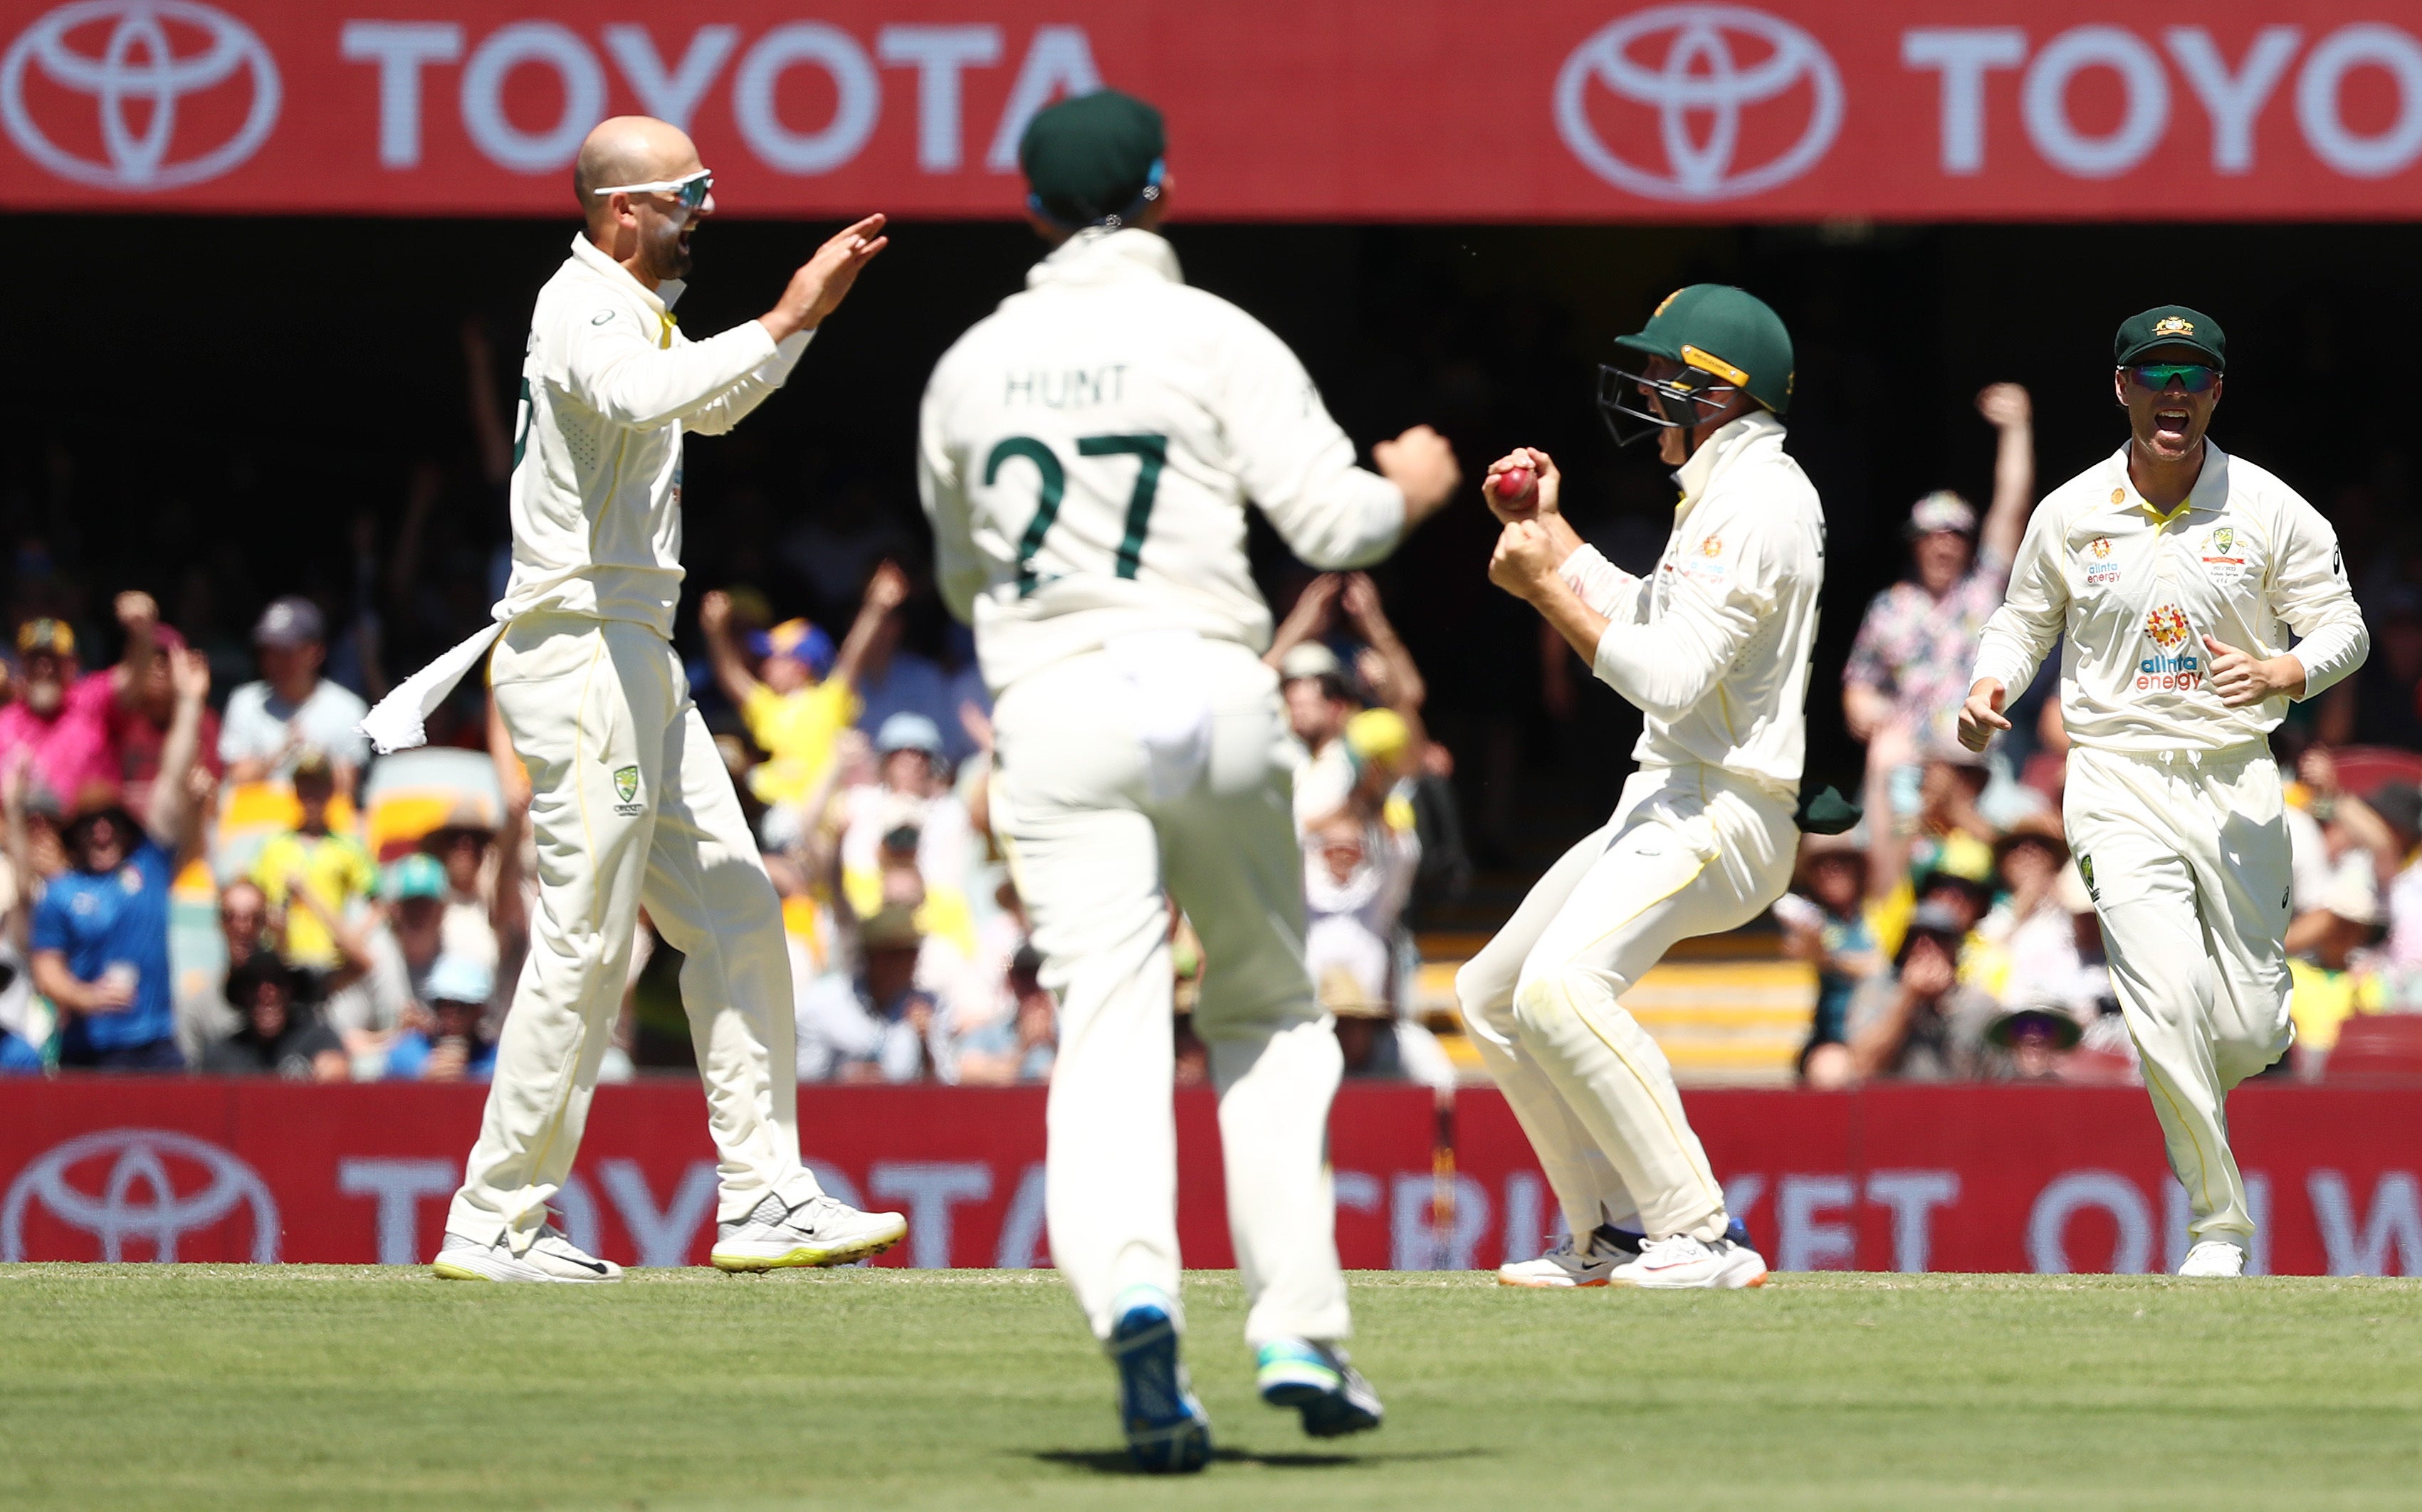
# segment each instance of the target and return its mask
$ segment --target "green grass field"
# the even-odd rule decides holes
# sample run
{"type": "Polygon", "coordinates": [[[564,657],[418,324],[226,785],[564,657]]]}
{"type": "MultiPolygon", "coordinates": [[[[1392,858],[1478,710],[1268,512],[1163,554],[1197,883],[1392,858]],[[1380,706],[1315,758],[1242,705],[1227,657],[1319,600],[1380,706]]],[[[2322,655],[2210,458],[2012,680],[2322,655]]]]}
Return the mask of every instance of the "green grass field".
{"type": "Polygon", "coordinates": [[[1314,1442],[1251,1396],[1237,1284],[1225,1272],[1189,1277],[1190,1360],[1219,1436],[1219,1459],[1201,1477],[1153,1480],[1127,1473],[1114,1428],[1110,1378],[1050,1273],[851,1271],[731,1280],[707,1271],[637,1272],[619,1288],[483,1287],[377,1268],[0,1267],[0,1506],[30,1508],[776,1507],[1531,1507],[1657,1502],[1765,1507],[2354,1508],[2422,1505],[2422,1283],[2313,1280],[2210,1284],[2088,1277],[1787,1277],[1749,1294],[1519,1293],[1473,1276],[1356,1274],[1357,1355],[1390,1406],[1384,1429],[1345,1442],[1314,1442]]]}

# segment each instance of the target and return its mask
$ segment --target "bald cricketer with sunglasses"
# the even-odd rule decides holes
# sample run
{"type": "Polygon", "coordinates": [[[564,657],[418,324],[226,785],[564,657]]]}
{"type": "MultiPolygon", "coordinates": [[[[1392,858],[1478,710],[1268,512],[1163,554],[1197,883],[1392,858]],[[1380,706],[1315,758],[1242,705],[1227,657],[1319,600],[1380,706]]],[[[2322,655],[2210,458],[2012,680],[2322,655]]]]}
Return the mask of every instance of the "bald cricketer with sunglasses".
{"type": "Polygon", "coordinates": [[[2277,1060],[2292,1041],[2284,935],[2289,918],[2290,858],[2280,779],[2267,742],[2291,702],[2315,697],[2359,668],[2369,645],[2332,527],[2307,501],[2270,473],[2210,444],[2205,433],[2222,394],[2226,345],[2217,321],[2187,307],[2162,306],[2125,321],[2115,339],[2115,392],[2131,425],[2129,444],[2043,499],[2021,544],[2005,604],[1988,622],[1959,726],[1962,742],[1979,751],[2010,722],[2001,713],[2007,689],[2026,687],[2044,654],[2060,644],[2062,712],[2072,744],[2064,805],[2068,838],[2103,929],[2115,988],[2192,1215],[2182,1276],[2243,1275],[2256,1225],[2226,1135],[2226,1093],[2277,1060]]]}
{"type": "Polygon", "coordinates": [[[567,261],[538,295],[523,371],[511,495],[513,572],[491,627],[414,676],[364,722],[382,750],[419,743],[421,720],[490,646],[494,700],[529,778],[541,890],[529,951],[504,1029],[480,1130],[433,1269],[447,1280],[595,1283],[620,1274],[549,1222],[549,1207],[569,1174],[627,977],[637,908],[685,958],[680,981],[720,1161],[716,1265],[730,1271],[843,1263],[888,1248],[905,1232],[899,1214],[865,1214],[825,1194],[800,1159],[794,1112],[792,982],[777,897],[719,753],[694,705],[670,638],[683,577],[681,483],[684,434],[726,433],[782,386],[814,331],[884,244],[879,214],[852,225],[820,247],[764,316],[696,342],[678,331],[673,315],[695,227],[715,211],[711,176],[686,134],[664,121],[630,116],[600,123],[578,153],[573,185],[587,222],[567,261]]]}

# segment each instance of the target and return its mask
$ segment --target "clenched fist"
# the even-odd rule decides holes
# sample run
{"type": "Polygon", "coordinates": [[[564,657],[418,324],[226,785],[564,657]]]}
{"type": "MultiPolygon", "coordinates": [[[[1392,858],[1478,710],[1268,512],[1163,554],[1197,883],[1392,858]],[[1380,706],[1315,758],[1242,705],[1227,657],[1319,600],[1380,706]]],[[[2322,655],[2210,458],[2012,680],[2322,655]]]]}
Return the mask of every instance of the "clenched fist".
{"type": "Polygon", "coordinates": [[[1505,524],[1489,563],[1490,582],[1520,598],[1533,601],[1554,579],[1561,562],[1554,540],[1547,528],[1533,519],[1517,519],[1505,524]]]}

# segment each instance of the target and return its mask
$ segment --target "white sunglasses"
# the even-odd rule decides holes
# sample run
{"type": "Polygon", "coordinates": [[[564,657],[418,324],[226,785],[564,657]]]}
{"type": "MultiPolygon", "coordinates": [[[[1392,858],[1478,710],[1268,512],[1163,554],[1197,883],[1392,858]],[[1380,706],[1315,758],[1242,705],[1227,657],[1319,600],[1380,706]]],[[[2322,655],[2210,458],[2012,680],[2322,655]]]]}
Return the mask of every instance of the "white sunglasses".
{"type": "Polygon", "coordinates": [[[697,210],[710,195],[713,180],[713,170],[703,168],[677,180],[603,187],[592,190],[593,196],[604,197],[619,193],[634,194],[661,192],[674,194],[683,208],[697,210]]]}

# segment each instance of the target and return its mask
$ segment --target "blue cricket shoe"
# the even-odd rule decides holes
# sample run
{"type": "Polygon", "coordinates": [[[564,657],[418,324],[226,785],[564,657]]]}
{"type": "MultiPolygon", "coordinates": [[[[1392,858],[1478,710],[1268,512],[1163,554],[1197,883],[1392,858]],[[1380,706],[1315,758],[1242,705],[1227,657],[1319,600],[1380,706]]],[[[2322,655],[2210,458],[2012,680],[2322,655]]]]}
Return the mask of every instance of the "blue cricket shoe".
{"type": "Polygon", "coordinates": [[[1212,1447],[1207,1413],[1190,1389],[1189,1377],[1180,1358],[1173,1300],[1156,1287],[1135,1286],[1123,1291],[1115,1304],[1116,1321],[1106,1347],[1120,1374],[1120,1418],[1131,1457],[1141,1470],[1158,1473],[1198,1472],[1208,1462],[1212,1447]]]}

